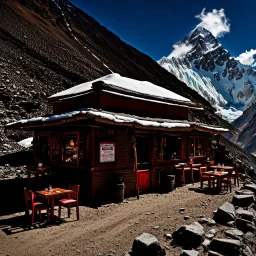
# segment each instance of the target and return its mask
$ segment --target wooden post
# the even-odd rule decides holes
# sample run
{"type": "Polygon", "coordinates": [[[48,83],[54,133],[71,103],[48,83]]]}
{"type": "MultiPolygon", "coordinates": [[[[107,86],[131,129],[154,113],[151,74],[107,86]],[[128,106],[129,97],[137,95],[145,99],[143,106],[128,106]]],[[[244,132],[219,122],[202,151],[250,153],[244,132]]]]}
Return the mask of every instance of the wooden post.
{"type": "Polygon", "coordinates": [[[138,171],[137,156],[137,152],[136,145],[137,144],[133,145],[134,153],[134,170],[136,177],[136,185],[137,199],[139,199],[139,190],[138,175],[138,171]]]}

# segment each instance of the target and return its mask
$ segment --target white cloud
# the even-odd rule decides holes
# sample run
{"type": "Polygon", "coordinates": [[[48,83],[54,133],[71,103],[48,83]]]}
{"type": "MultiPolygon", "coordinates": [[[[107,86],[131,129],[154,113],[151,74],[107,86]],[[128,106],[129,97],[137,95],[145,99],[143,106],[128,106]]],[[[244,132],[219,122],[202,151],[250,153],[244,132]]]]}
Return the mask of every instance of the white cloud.
{"type": "Polygon", "coordinates": [[[247,65],[256,66],[256,50],[254,49],[252,49],[249,51],[246,50],[246,52],[240,54],[236,59],[237,60],[238,60],[243,64],[247,65]]]}
{"type": "Polygon", "coordinates": [[[203,27],[212,33],[215,38],[222,37],[223,37],[224,34],[230,32],[230,25],[229,21],[224,12],[224,9],[220,9],[220,10],[213,9],[212,12],[205,13],[205,7],[200,14],[196,16],[195,17],[201,20],[201,23],[197,26],[201,26],[203,27]]]}
{"type": "Polygon", "coordinates": [[[187,45],[183,44],[181,45],[173,45],[173,50],[169,56],[167,57],[169,58],[173,57],[177,58],[178,57],[185,56],[187,52],[188,52],[192,49],[192,45],[187,45]]]}

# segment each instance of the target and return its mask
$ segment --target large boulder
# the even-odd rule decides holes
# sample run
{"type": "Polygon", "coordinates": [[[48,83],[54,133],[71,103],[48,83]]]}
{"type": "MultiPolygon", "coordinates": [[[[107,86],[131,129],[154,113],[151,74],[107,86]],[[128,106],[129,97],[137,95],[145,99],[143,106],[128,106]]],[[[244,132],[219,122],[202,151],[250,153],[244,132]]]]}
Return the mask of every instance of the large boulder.
{"type": "Polygon", "coordinates": [[[246,207],[250,206],[253,202],[254,204],[255,199],[253,195],[234,195],[233,198],[232,202],[235,206],[246,207]]]}
{"type": "Polygon", "coordinates": [[[252,221],[254,216],[253,212],[246,210],[245,210],[241,208],[240,208],[236,210],[236,213],[237,217],[250,221],[252,221]]]}
{"type": "Polygon", "coordinates": [[[233,238],[234,239],[240,240],[243,236],[243,232],[237,229],[232,228],[232,229],[225,230],[225,234],[229,237],[233,238]]]}
{"type": "Polygon", "coordinates": [[[231,221],[234,221],[236,216],[235,209],[234,205],[228,202],[227,202],[220,206],[214,216],[214,218],[218,223],[225,224],[231,221]]]}
{"type": "Polygon", "coordinates": [[[193,222],[192,224],[185,226],[180,227],[180,228],[173,233],[173,235],[172,235],[174,240],[177,245],[184,246],[184,248],[196,248],[199,246],[200,246],[204,239],[204,229],[202,225],[197,222],[193,222]]]}
{"type": "Polygon", "coordinates": [[[253,222],[240,218],[236,218],[236,225],[237,229],[238,229],[244,232],[248,232],[250,231],[254,232],[256,230],[255,225],[253,222]]]}
{"type": "Polygon", "coordinates": [[[253,191],[255,194],[256,192],[256,184],[245,184],[244,187],[245,189],[253,191]]]}
{"type": "Polygon", "coordinates": [[[236,194],[243,195],[254,195],[254,192],[250,190],[245,189],[241,189],[237,191],[236,190],[236,194]]]}
{"type": "Polygon", "coordinates": [[[147,233],[144,233],[139,236],[140,237],[135,238],[134,243],[133,241],[132,254],[134,256],[139,256],[143,255],[154,256],[162,256],[166,255],[165,250],[161,248],[158,241],[156,237],[152,235],[147,233]]]}
{"type": "Polygon", "coordinates": [[[214,238],[211,242],[210,247],[209,245],[209,250],[214,251],[227,256],[240,256],[242,244],[240,240],[228,239],[220,239],[214,238]]]}

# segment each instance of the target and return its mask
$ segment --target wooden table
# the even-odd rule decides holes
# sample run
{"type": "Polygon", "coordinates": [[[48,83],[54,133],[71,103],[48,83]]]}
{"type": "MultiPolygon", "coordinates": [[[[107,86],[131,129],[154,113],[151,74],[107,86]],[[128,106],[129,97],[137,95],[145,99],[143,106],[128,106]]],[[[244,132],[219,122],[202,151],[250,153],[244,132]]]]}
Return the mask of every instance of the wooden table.
{"type": "Polygon", "coordinates": [[[202,173],[205,175],[213,176],[217,177],[217,190],[219,194],[220,192],[220,182],[221,178],[222,178],[228,175],[228,172],[222,171],[209,171],[202,173]]]}
{"type": "Polygon", "coordinates": [[[210,166],[211,169],[224,170],[225,171],[232,170],[235,168],[231,166],[219,166],[215,165],[217,166],[210,166]]]}
{"type": "Polygon", "coordinates": [[[64,195],[68,195],[68,194],[73,192],[74,191],[60,188],[53,188],[51,192],[48,190],[37,191],[34,193],[38,196],[48,199],[48,203],[51,198],[51,214],[52,222],[54,219],[54,199],[64,195]]]}

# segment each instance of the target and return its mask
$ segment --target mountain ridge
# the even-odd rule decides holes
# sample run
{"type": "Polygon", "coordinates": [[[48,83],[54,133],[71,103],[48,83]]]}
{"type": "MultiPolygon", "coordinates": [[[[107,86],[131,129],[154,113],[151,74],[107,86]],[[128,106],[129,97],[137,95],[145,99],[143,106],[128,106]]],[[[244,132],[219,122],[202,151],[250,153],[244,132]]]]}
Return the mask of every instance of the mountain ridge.
{"type": "Polygon", "coordinates": [[[215,108],[220,115],[226,120],[231,122],[241,115],[244,110],[252,105],[256,102],[256,71],[250,66],[241,64],[240,62],[233,57],[229,53],[208,30],[200,26],[198,26],[193,30],[182,40],[175,44],[173,52],[167,57],[162,58],[157,62],[164,68],[177,76],[180,80],[184,82],[190,87],[196,90],[200,95],[205,97],[215,108]],[[175,58],[173,56],[177,47],[186,47],[187,52],[183,52],[184,56],[175,58]]]}

